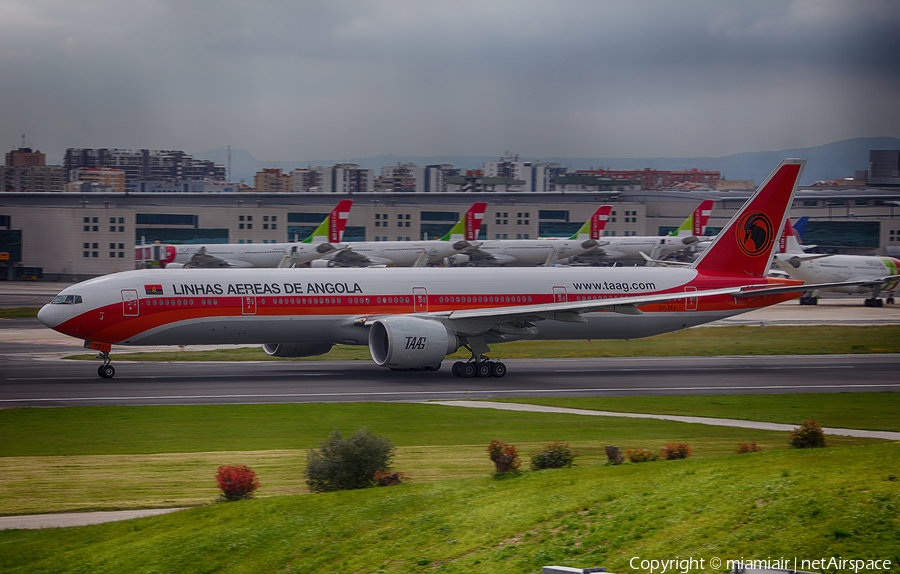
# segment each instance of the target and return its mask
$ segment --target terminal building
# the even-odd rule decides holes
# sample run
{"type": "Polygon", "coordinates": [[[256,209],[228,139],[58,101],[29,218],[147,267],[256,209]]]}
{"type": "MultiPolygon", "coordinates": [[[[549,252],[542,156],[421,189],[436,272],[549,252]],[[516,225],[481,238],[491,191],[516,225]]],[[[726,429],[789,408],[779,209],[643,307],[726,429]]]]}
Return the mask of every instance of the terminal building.
{"type": "MultiPolygon", "coordinates": [[[[0,281],[25,277],[72,281],[135,268],[135,245],[155,243],[232,243],[261,244],[303,240],[342,198],[354,201],[343,241],[386,241],[434,238],[445,234],[475,200],[488,202],[480,239],[525,239],[572,235],[599,205],[612,204],[612,214],[604,233],[616,236],[659,235],[675,230],[703,199],[715,200],[707,234],[716,233],[752,193],[752,184],[731,192],[704,185],[646,190],[642,182],[613,174],[563,173],[557,165],[490,166],[477,174],[437,165],[435,170],[416,170],[409,164],[382,171],[382,178],[374,178],[351,166],[313,170],[296,170],[298,179],[317,188],[298,192],[282,186],[278,192],[247,191],[221,180],[197,179],[168,183],[131,184],[123,193],[111,187],[83,186],[70,193],[50,193],[27,190],[0,193],[0,281]],[[415,174],[431,177],[427,190],[415,188],[415,174]],[[554,190],[535,191],[530,182],[546,187],[553,181],[554,190]]],[[[896,169],[883,171],[889,181],[882,187],[856,185],[800,188],[794,201],[790,216],[811,218],[802,243],[816,246],[815,251],[870,255],[900,255],[900,187],[892,187],[891,178],[900,178],[896,169]]],[[[685,172],[683,184],[698,179],[709,184],[709,172],[685,172]]],[[[106,166],[77,165],[81,178],[106,166]]],[[[224,171],[213,166],[213,173],[224,176],[224,171]]],[[[896,161],[898,156],[887,154],[887,161],[896,161]]]]}

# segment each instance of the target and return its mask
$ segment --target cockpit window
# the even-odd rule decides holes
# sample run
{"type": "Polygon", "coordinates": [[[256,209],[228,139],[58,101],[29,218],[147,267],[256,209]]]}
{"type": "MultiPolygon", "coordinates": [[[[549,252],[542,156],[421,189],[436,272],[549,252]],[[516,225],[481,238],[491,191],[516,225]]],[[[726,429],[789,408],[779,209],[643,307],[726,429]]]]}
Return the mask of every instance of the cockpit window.
{"type": "Polygon", "coordinates": [[[60,294],[54,298],[51,302],[53,304],[78,304],[82,303],[82,296],[78,295],[64,295],[60,294]]]}

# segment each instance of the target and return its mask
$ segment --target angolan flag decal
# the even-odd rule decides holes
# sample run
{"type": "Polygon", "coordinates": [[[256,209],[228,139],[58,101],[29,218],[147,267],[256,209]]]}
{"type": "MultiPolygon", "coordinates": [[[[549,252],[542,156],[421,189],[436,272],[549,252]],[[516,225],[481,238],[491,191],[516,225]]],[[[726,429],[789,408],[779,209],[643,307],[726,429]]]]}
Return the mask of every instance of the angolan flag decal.
{"type": "Polygon", "coordinates": [[[163,295],[163,289],[162,285],[145,285],[145,295],[163,295]]]}

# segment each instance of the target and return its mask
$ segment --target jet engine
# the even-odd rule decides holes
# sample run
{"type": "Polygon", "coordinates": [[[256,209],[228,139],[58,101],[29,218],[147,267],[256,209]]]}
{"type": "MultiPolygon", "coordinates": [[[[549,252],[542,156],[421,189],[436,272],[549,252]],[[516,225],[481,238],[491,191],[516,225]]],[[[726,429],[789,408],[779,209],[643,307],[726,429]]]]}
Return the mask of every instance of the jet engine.
{"type": "Polygon", "coordinates": [[[681,241],[685,246],[688,246],[696,244],[700,242],[699,238],[695,236],[686,236],[688,237],[684,237],[681,241]]]}
{"type": "Polygon", "coordinates": [[[378,319],[370,327],[368,340],[371,357],[377,365],[394,369],[406,369],[431,368],[436,370],[445,356],[456,351],[460,345],[456,335],[449,332],[439,321],[407,316],[398,316],[378,319]]]}
{"type": "Polygon", "coordinates": [[[332,347],[332,343],[309,343],[305,344],[263,344],[262,348],[268,355],[278,357],[301,357],[322,355],[330,351],[332,347]]]}

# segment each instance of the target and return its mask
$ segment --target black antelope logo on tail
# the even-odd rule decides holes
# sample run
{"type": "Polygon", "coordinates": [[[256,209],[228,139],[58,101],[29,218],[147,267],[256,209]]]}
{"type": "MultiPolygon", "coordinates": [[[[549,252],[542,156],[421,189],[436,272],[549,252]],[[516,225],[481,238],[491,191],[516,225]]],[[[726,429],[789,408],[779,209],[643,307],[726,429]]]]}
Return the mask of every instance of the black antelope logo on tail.
{"type": "Polygon", "coordinates": [[[754,211],[745,214],[737,223],[738,245],[745,254],[752,257],[760,256],[768,252],[774,238],[774,227],[769,217],[764,213],[758,211],[754,211]]]}

